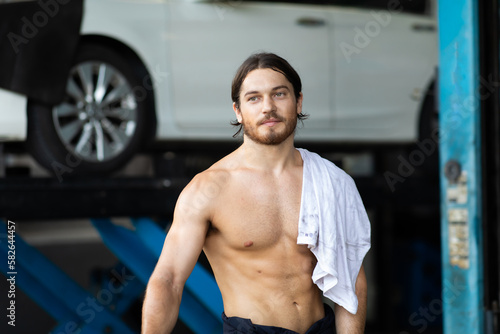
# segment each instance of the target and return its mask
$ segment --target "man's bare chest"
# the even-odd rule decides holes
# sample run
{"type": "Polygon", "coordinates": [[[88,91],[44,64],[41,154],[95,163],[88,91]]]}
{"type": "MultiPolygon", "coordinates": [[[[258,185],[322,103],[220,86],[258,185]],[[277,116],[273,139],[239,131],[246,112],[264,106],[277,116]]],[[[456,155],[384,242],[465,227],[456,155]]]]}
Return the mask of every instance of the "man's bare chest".
{"type": "Polygon", "coordinates": [[[293,175],[276,181],[270,178],[250,178],[228,185],[221,194],[217,202],[212,224],[219,232],[229,245],[236,247],[246,247],[263,248],[270,247],[279,242],[284,237],[296,240],[300,210],[302,181],[300,177],[295,177],[293,175]]]}

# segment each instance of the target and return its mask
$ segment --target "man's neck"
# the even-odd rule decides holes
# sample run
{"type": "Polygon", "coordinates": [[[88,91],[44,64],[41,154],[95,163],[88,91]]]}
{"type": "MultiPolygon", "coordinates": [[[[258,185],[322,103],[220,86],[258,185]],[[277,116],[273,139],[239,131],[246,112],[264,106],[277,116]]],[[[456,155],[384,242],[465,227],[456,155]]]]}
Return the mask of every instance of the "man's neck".
{"type": "Polygon", "coordinates": [[[245,137],[243,143],[239,149],[243,163],[246,167],[271,171],[274,173],[279,174],[288,167],[297,163],[297,152],[294,146],[294,136],[292,135],[280,144],[276,145],[269,145],[258,143],[250,139],[245,137]]]}

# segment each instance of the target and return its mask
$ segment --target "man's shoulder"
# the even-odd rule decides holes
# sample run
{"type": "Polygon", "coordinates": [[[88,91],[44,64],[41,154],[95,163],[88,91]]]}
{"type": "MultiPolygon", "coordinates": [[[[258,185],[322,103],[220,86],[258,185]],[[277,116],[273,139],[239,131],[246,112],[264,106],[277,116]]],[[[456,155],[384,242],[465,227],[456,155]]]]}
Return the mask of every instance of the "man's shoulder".
{"type": "Polygon", "coordinates": [[[209,169],[198,174],[193,178],[183,190],[179,196],[176,205],[177,217],[181,217],[193,219],[198,218],[208,221],[211,217],[218,199],[223,190],[228,178],[226,173],[222,170],[217,169],[209,169]]]}
{"type": "Polygon", "coordinates": [[[220,192],[222,188],[230,182],[231,177],[234,166],[232,163],[232,159],[228,159],[228,155],[212,165],[207,169],[195,175],[183,191],[184,196],[193,196],[202,193],[210,194],[214,196],[220,192]]]}

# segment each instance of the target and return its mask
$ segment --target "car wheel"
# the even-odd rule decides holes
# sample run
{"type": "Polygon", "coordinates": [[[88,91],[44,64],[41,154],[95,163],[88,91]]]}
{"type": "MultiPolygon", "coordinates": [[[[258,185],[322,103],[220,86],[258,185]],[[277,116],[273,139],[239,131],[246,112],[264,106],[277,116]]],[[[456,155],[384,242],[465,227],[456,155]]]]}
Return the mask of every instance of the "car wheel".
{"type": "Polygon", "coordinates": [[[28,101],[28,148],[37,161],[43,166],[58,175],[66,173],[71,175],[94,174],[106,174],[124,166],[141,147],[155,130],[154,102],[152,104],[152,91],[141,86],[147,74],[142,66],[142,72],[138,66],[113,49],[99,44],[85,43],[79,47],[74,65],[70,71],[63,101],[58,105],[50,106],[34,101],[28,101]]]}

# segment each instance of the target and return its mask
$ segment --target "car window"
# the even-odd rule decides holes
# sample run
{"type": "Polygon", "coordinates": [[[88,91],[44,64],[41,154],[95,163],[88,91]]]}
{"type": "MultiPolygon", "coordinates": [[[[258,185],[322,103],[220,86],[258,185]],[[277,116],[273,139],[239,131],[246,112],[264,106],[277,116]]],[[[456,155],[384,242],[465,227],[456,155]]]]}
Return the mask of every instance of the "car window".
{"type": "Polygon", "coordinates": [[[300,4],[323,5],[333,5],[369,9],[387,9],[396,8],[400,9],[404,12],[418,14],[429,14],[430,12],[429,4],[430,0],[311,0],[271,0],[237,0],[235,1],[252,2],[274,2],[300,4]]]}
{"type": "Polygon", "coordinates": [[[404,12],[419,14],[427,14],[428,10],[428,0],[329,0],[328,2],[335,5],[355,7],[364,8],[381,9],[400,8],[404,12]]]}

